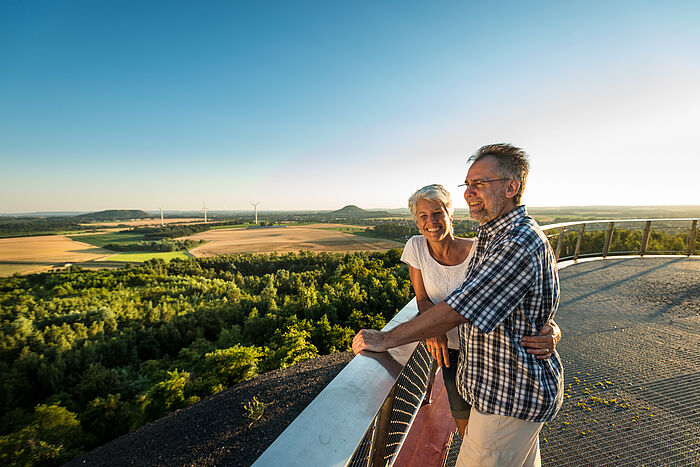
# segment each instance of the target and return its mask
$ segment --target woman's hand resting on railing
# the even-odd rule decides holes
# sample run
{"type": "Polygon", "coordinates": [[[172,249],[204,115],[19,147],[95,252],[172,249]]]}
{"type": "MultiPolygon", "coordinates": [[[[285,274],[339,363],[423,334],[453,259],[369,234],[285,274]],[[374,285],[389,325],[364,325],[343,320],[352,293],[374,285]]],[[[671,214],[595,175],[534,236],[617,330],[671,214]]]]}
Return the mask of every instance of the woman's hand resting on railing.
{"type": "Polygon", "coordinates": [[[548,359],[554,354],[556,345],[561,338],[561,331],[558,325],[552,320],[544,325],[537,336],[526,336],[521,339],[521,345],[525,348],[528,353],[536,355],[536,359],[548,359]]]}
{"type": "Polygon", "coordinates": [[[450,367],[450,362],[448,350],[448,340],[446,334],[441,335],[433,338],[426,339],[426,346],[439,367],[450,367]]]}

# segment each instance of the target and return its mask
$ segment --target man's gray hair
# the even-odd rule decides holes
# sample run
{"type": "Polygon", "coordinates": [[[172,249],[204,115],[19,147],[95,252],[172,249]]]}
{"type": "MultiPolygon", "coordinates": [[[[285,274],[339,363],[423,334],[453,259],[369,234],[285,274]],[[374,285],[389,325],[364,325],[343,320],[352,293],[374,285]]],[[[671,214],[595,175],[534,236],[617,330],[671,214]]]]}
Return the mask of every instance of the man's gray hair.
{"type": "Polygon", "coordinates": [[[418,201],[422,199],[439,202],[446,212],[452,217],[454,210],[450,193],[440,184],[433,184],[422,187],[412,194],[408,200],[408,205],[415,221],[417,216],[417,210],[416,205],[418,201]]]}
{"type": "Polygon", "coordinates": [[[482,147],[468,159],[468,162],[475,162],[485,157],[492,156],[498,161],[497,174],[498,178],[513,179],[520,181],[520,189],[513,199],[516,206],[520,205],[523,192],[524,191],[530,166],[529,161],[529,157],[524,150],[513,146],[509,144],[493,144],[482,147]]]}

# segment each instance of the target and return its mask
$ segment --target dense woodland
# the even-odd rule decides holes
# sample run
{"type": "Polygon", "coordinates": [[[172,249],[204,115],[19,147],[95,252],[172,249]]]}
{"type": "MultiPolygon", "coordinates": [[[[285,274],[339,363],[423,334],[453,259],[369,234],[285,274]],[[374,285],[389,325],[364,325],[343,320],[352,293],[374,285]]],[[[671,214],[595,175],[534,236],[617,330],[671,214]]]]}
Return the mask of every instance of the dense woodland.
{"type": "Polygon", "coordinates": [[[4,465],[55,465],[162,416],[261,373],[321,355],[348,349],[354,333],[362,327],[380,327],[412,297],[407,269],[400,264],[400,249],[384,253],[249,255],[170,261],[150,260],[145,265],[118,270],[72,270],[0,279],[0,405],[4,414],[0,420],[0,462],[4,465]]]}
{"type": "MultiPolygon", "coordinates": [[[[412,219],[388,219],[386,220],[372,220],[372,227],[368,227],[366,232],[378,237],[391,239],[404,242],[412,236],[421,234],[412,219]]],[[[478,226],[478,222],[470,220],[453,220],[454,234],[459,237],[472,237],[477,234],[478,226]]]]}
{"type": "Polygon", "coordinates": [[[40,218],[0,218],[0,237],[30,236],[41,235],[54,232],[75,231],[85,231],[94,230],[94,228],[90,228],[80,225],[78,219],[61,217],[59,218],[50,218],[46,219],[40,218]]]}
{"type": "Polygon", "coordinates": [[[156,241],[147,241],[132,243],[107,243],[102,247],[114,251],[143,251],[164,252],[168,252],[188,250],[207,242],[203,240],[189,240],[191,239],[179,240],[163,239],[156,241]]]}

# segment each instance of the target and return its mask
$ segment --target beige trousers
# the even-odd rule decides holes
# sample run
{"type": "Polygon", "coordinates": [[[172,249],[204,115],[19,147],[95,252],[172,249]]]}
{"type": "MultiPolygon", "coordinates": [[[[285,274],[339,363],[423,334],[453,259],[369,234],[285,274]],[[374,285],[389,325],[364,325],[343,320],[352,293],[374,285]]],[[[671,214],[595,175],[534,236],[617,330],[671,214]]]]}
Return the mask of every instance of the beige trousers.
{"type": "Polygon", "coordinates": [[[458,467],[495,466],[502,467],[541,467],[541,462],[539,447],[539,433],[543,423],[531,422],[500,415],[485,414],[472,407],[466,436],[462,443],[456,465],[458,467]]]}

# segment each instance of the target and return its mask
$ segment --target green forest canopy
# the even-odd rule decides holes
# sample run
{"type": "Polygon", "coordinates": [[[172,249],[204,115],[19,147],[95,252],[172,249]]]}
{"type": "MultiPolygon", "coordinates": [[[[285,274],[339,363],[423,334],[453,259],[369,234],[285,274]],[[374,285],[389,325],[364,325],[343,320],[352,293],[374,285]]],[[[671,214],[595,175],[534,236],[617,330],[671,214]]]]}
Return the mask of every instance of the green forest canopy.
{"type": "Polygon", "coordinates": [[[154,259],[141,266],[117,270],[75,270],[0,279],[0,403],[3,415],[0,419],[0,460],[5,464],[59,464],[133,429],[260,373],[326,354],[349,349],[352,337],[361,328],[382,326],[413,296],[407,270],[400,263],[400,249],[384,253],[243,255],[165,262],[154,259]]]}

